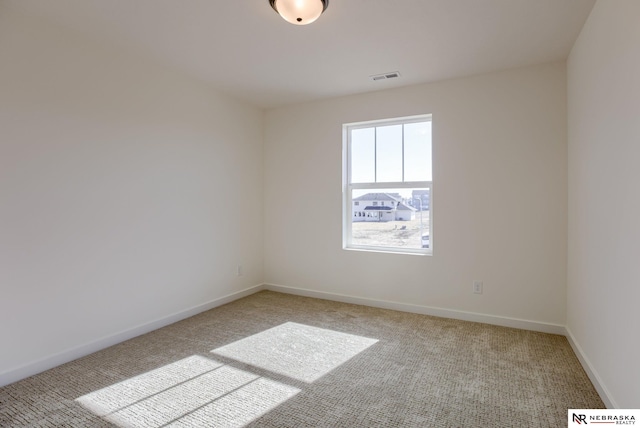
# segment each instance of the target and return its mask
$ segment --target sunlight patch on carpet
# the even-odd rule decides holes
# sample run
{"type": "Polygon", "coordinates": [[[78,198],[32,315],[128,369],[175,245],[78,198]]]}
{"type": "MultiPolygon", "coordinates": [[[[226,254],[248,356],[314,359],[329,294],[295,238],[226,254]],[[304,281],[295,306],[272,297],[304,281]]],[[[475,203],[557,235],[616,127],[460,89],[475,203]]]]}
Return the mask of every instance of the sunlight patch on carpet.
{"type": "Polygon", "coordinates": [[[318,379],[379,341],[378,340],[290,322],[281,325],[213,350],[214,354],[229,358],[305,382],[310,383],[318,379]]]}
{"type": "Polygon", "coordinates": [[[191,428],[196,427],[242,427],[266,413],[300,392],[297,388],[264,378],[259,378],[245,386],[191,413],[171,424],[166,426],[171,427],[191,428]]]}
{"type": "Polygon", "coordinates": [[[162,392],[177,385],[223,366],[223,364],[201,356],[194,355],[140,375],[77,398],[76,401],[98,416],[103,416],[124,408],[149,397],[162,392]]]}
{"type": "Polygon", "coordinates": [[[300,392],[297,388],[279,383],[239,369],[199,356],[195,355],[85,395],[76,399],[81,405],[119,427],[125,428],[144,428],[210,426],[242,427],[300,392]]]}

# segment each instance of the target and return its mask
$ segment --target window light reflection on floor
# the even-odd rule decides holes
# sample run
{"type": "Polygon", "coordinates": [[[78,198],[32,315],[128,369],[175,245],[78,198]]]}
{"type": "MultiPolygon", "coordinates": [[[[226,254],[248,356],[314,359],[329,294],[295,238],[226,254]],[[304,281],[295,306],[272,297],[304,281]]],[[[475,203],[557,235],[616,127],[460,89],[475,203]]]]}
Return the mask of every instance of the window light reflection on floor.
{"type": "MultiPolygon", "coordinates": [[[[75,400],[88,410],[121,428],[148,428],[210,426],[242,427],[285,402],[300,392],[298,388],[250,372],[251,368],[239,369],[199,355],[194,355],[79,397],[75,400]]],[[[374,344],[377,340],[290,322],[281,325],[213,350],[212,353],[297,380],[309,383],[328,373],[374,344]]]]}
{"type": "Polygon", "coordinates": [[[199,356],[192,356],[80,397],[76,401],[89,410],[119,427],[126,428],[191,427],[198,426],[211,426],[242,427],[297,394],[299,389],[199,356]]]}
{"type": "Polygon", "coordinates": [[[118,383],[83,396],[75,400],[98,416],[104,416],[125,408],[204,374],[223,366],[222,363],[200,356],[194,355],[118,383]]]}
{"type": "Polygon", "coordinates": [[[211,351],[214,354],[229,358],[305,382],[310,383],[323,376],[374,344],[378,340],[290,322],[278,326],[211,351]]]}

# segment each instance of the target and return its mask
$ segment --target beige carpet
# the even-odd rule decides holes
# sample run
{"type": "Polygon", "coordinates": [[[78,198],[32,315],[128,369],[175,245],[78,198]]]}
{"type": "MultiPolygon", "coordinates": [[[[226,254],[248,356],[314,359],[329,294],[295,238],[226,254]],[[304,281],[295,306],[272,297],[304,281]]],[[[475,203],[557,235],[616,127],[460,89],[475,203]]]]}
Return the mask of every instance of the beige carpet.
{"type": "Polygon", "coordinates": [[[604,408],[603,404],[564,337],[500,327],[359,306],[263,291],[0,389],[0,426],[5,427],[374,427],[566,427],[567,408],[604,408]]]}

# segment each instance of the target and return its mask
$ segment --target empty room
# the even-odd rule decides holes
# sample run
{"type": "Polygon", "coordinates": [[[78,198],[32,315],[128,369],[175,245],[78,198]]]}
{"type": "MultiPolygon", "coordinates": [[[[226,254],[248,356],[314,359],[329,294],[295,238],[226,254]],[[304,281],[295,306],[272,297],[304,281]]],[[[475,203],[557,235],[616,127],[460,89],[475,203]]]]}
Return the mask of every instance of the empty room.
{"type": "Polygon", "coordinates": [[[640,1],[631,0],[0,0],[0,427],[553,427],[591,423],[634,424],[640,413],[640,283],[640,1]]]}

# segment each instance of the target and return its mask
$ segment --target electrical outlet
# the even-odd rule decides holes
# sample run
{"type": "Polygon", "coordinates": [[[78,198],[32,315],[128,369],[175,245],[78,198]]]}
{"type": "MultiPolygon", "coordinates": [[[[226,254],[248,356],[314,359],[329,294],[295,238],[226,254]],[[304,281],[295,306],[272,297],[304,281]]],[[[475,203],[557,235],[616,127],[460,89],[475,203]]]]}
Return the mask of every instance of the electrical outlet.
{"type": "Polygon", "coordinates": [[[483,292],[483,282],[481,281],[474,280],[473,283],[473,293],[478,294],[482,294],[483,292]]]}
{"type": "Polygon", "coordinates": [[[237,276],[242,276],[243,274],[243,267],[242,265],[238,265],[237,268],[237,276]]]}

